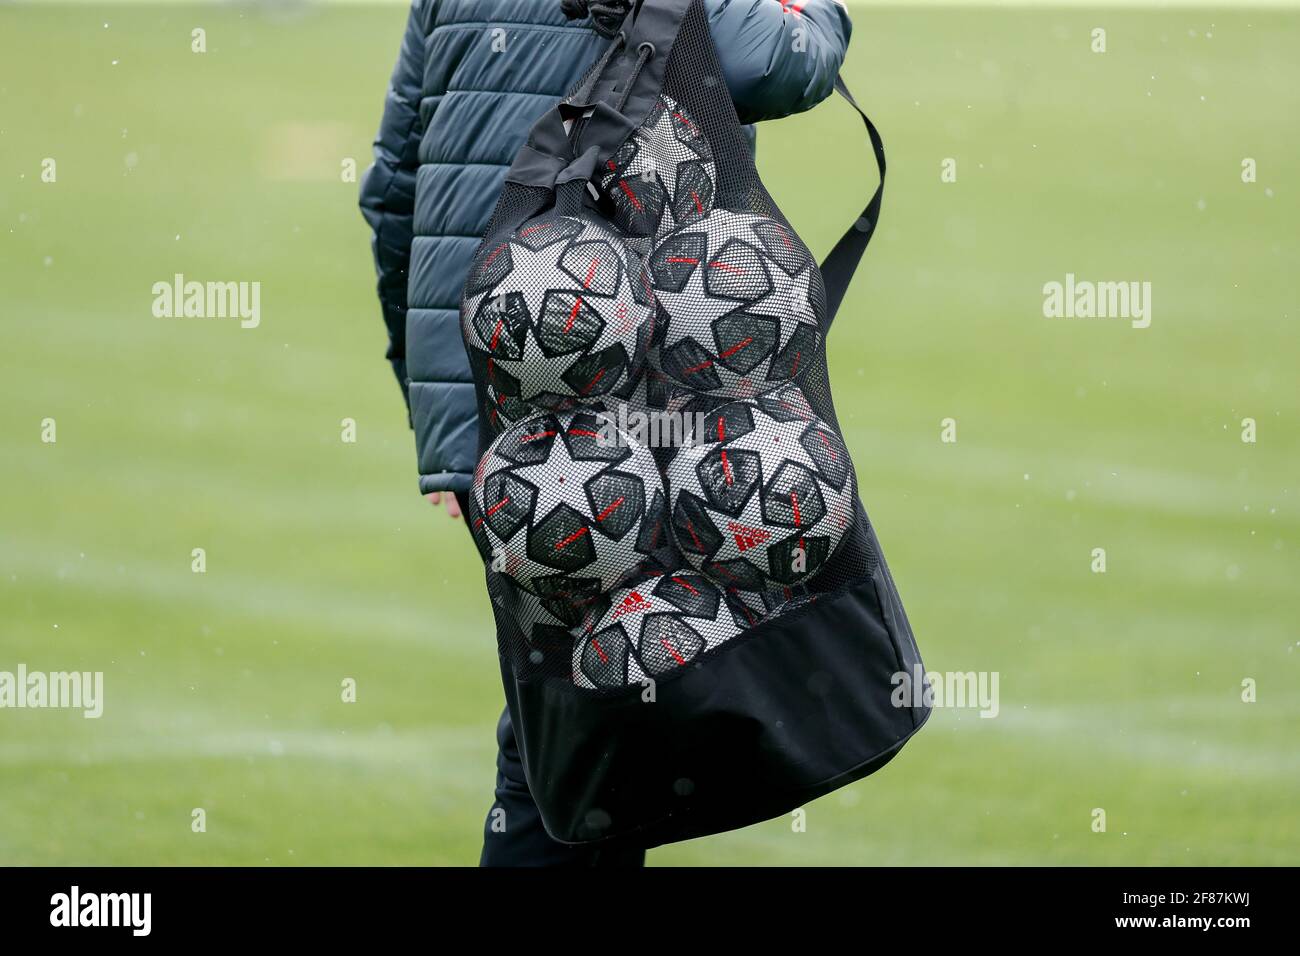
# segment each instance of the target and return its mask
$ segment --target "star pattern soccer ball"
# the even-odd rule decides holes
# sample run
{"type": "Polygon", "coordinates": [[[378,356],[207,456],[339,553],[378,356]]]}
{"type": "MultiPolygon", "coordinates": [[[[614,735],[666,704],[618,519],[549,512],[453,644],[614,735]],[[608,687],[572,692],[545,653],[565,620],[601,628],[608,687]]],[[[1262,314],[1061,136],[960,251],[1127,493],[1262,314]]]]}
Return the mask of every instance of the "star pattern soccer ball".
{"type": "Polygon", "coordinates": [[[804,587],[800,586],[758,591],[749,591],[741,589],[733,584],[722,588],[724,596],[738,627],[745,628],[753,627],[770,617],[801,605],[810,597],[804,587]]]}
{"type": "Polygon", "coordinates": [[[500,392],[493,385],[485,385],[483,413],[492,432],[498,434],[510,425],[538,414],[538,410],[516,397],[508,396],[500,392]]]}
{"type": "Polygon", "coordinates": [[[856,517],[855,479],[848,453],[837,433],[813,415],[773,414],[756,402],[731,402],[709,413],[702,434],[675,455],[665,471],[677,546],[689,563],[705,572],[722,586],[754,591],[795,585],[814,575],[835,551],[856,517]]]}
{"type": "Polygon", "coordinates": [[[545,593],[541,595],[525,590],[509,578],[503,578],[503,587],[494,595],[515,623],[525,639],[534,664],[541,664],[546,655],[572,653],[572,629],[603,607],[604,597],[591,588],[570,593],[545,593]]]}
{"type": "Polygon", "coordinates": [[[638,377],[630,381],[616,392],[616,397],[624,401],[633,409],[641,411],[679,411],[694,398],[693,393],[648,363],[638,377]]]}
{"type": "Polygon", "coordinates": [[[606,163],[606,168],[598,183],[601,191],[610,197],[614,206],[614,221],[627,232],[638,235],[661,235],[675,227],[701,219],[713,209],[716,187],[716,171],[711,148],[697,123],[674,99],[661,94],[644,124],[631,135],[606,163]]]}
{"type": "Polygon", "coordinates": [[[779,221],[763,216],[717,209],[700,221],[669,234],[652,249],[649,265],[663,339],[654,341],[650,363],[688,388],[719,398],[751,398],[795,378],[812,363],[822,343],[818,311],[825,295],[821,277],[804,243],[779,221]]]}
{"type": "Polygon", "coordinates": [[[471,265],[461,315],[462,331],[476,375],[500,395],[551,411],[569,409],[609,393],[639,374],[653,330],[652,295],[643,259],[630,249],[616,230],[602,223],[552,213],[531,220],[502,242],[484,247],[471,265]]]}
{"type": "Polygon", "coordinates": [[[668,677],[742,632],[717,587],[696,571],[678,569],[614,593],[607,608],[576,629],[573,650],[573,680],[578,686],[590,689],[623,687],[650,678],[668,677]]]}
{"type": "Polygon", "coordinates": [[[582,603],[611,589],[655,559],[671,535],[663,518],[665,500],[662,482],[649,449],[619,433],[614,418],[603,410],[583,410],[539,415],[512,426],[495,439],[480,460],[472,483],[469,520],[481,553],[490,567],[544,600],[582,603]],[[656,501],[660,502],[658,522],[652,514],[656,501]]]}

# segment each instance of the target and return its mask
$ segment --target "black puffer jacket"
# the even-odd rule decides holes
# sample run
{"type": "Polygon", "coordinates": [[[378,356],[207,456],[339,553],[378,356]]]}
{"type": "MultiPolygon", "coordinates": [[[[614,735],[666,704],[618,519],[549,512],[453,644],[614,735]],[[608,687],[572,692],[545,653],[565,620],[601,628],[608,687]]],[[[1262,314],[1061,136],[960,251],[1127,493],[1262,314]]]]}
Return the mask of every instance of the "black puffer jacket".
{"type": "MultiPolygon", "coordinates": [[[[564,95],[608,42],[585,20],[567,21],[558,0],[414,0],[369,168],[361,184],[361,209],[372,230],[380,300],[389,335],[388,357],[405,392],[420,454],[421,491],[467,490],[477,458],[476,408],[471,373],[460,336],[459,301],[469,262],[501,191],[504,176],[534,121],[564,95]]],[[[811,108],[831,93],[852,30],[846,8],[834,0],[704,0],[723,71],[743,123],[781,117],[811,108]]]]}

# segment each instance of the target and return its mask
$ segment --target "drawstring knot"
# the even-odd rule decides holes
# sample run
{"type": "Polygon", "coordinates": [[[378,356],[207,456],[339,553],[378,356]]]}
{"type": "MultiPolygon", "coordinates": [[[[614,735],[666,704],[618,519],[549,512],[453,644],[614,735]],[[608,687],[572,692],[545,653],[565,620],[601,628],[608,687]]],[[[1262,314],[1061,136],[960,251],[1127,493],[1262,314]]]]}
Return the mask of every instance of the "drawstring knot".
{"type": "Polygon", "coordinates": [[[617,33],[632,6],[632,0],[560,0],[561,9],[567,19],[572,20],[591,17],[594,29],[602,36],[611,40],[617,33]]]}

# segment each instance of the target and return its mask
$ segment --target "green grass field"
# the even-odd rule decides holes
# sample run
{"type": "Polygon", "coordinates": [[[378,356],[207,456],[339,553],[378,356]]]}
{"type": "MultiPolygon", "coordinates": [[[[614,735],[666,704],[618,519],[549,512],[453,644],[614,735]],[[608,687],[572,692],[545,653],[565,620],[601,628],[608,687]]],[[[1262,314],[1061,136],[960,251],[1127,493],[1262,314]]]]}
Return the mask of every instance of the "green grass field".
{"type": "MultiPolygon", "coordinates": [[[[845,77],[885,134],[892,164],[882,227],[830,340],[833,383],[863,490],[931,670],[1000,672],[1001,715],[944,709],[884,772],[808,806],[806,833],[781,820],[651,853],[653,864],[1276,864],[1300,862],[1300,531],[1296,281],[1300,266],[1300,11],[1285,11],[860,8],[845,77]],[[1153,283],[1152,325],[1043,318],[1041,286],[1065,276],[1153,283]],[[1105,27],[1109,52],[1091,53],[1089,32],[1105,27]],[[941,420],[957,420],[957,443],[940,442],[941,420]],[[1258,182],[1240,181],[1244,157],[1258,161],[1258,182]],[[1241,442],[1244,417],[1258,421],[1258,442],[1241,442]],[[1107,574],[1089,570],[1096,547],[1107,549],[1107,574]],[[1107,811],[1107,833],[1092,832],[1092,809],[1107,811]],[[1241,702],[1244,679],[1257,681],[1258,702],[1241,702]],[[947,157],[957,159],[957,182],[939,180],[947,157]]],[[[474,864],[490,795],[501,692],[482,574],[465,533],[417,496],[412,438],[387,364],[365,229],[339,164],[351,156],[364,168],[405,13],[400,6],[304,7],[0,6],[0,369],[0,670],[104,670],[105,713],[0,710],[0,864],[474,864]],[[151,285],[174,275],[262,282],[262,324],[153,318],[151,285]],[[190,30],[202,26],[209,52],[190,53],[190,30]],[[190,832],[192,808],[207,810],[207,833],[190,832]],[[359,423],[356,444],[340,441],[341,419],[359,423]],[[191,549],[206,549],[207,573],[191,573],[191,549]],[[357,679],[358,702],[339,701],[345,677],[357,679]],[[41,182],[43,158],[57,160],[57,182],[41,182]],[[57,443],[40,441],[44,418],[56,419],[57,443]]],[[[759,130],[760,170],[790,218],[819,255],[828,249],[873,188],[865,136],[847,105],[837,101],[759,130]]]]}

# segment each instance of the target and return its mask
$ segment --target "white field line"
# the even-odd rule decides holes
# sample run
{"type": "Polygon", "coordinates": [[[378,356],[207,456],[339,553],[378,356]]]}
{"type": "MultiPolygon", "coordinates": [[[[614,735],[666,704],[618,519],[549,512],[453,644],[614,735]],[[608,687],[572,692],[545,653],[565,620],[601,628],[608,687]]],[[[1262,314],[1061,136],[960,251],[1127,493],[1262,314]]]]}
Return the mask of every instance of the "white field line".
{"type": "MultiPolygon", "coordinates": [[[[1203,741],[1192,735],[1141,728],[1151,720],[1139,714],[1108,709],[1093,710],[1028,707],[1020,708],[1003,700],[1001,713],[994,719],[980,719],[976,711],[937,711],[933,723],[921,733],[940,729],[955,734],[984,733],[983,742],[997,747],[992,738],[1014,738],[1033,740],[1033,745],[1051,753],[1069,768],[1087,754],[1176,771],[1216,775],[1226,780],[1243,778],[1291,780],[1300,786],[1300,764],[1289,749],[1252,748],[1249,742],[1203,741]]],[[[1243,722],[1238,728],[1243,738],[1249,735],[1249,726],[1243,722]]],[[[968,736],[966,747],[976,746],[968,736]]],[[[1053,760],[1044,758],[1045,769],[1053,760]]],[[[1242,708],[1260,706],[1241,703],[1242,708]]],[[[1016,746],[1006,739],[1003,745],[1016,746]]],[[[1270,719],[1261,713],[1260,720],[1270,719]]]]}
{"type": "MultiPolygon", "coordinates": [[[[415,771],[447,769],[441,763],[449,757],[473,762],[493,749],[492,727],[487,726],[430,726],[416,731],[356,733],[344,731],[241,731],[188,734],[131,734],[93,739],[58,740],[43,736],[0,740],[0,765],[66,763],[83,766],[162,760],[280,758],[352,762],[376,766],[408,765],[415,771]]],[[[1192,735],[1162,730],[1132,729],[1150,721],[1138,713],[1064,708],[1015,708],[1004,700],[1002,714],[991,720],[980,719],[974,711],[938,711],[924,734],[962,735],[964,753],[977,745],[970,735],[981,734],[980,743],[993,754],[1003,748],[1030,748],[1047,751],[1074,767],[1085,754],[1200,776],[1208,774],[1221,779],[1278,779],[1300,783],[1300,768],[1289,751],[1250,746],[1249,742],[1203,741],[1192,735]]],[[[1238,728],[1244,737],[1250,728],[1243,722],[1238,728]]]]}
{"type": "Polygon", "coordinates": [[[494,726],[486,724],[479,726],[430,726],[419,730],[387,733],[334,731],[299,731],[273,732],[257,730],[221,732],[123,735],[93,739],[61,740],[43,736],[0,740],[0,764],[53,764],[85,766],[160,760],[185,761],[214,758],[312,759],[386,766],[409,765],[418,772],[436,771],[446,758],[491,761],[495,748],[494,726]]]}
{"type": "MultiPolygon", "coordinates": [[[[1240,519],[1245,525],[1259,525],[1278,535],[1290,534],[1297,526],[1297,514],[1284,487],[1242,489],[1239,481],[1223,467],[1213,466],[1218,473],[1158,469],[1114,459],[1073,456],[1037,447],[983,444],[941,446],[936,435],[878,431],[841,413],[841,427],[855,461],[872,461],[885,454],[893,461],[905,462],[929,482],[940,481],[946,475],[965,484],[1011,491],[1028,498],[1064,501],[1067,490],[1076,492],[1075,505],[1082,508],[1111,507],[1203,519],[1210,516],[1240,519]],[[1241,509],[1248,502],[1252,506],[1249,514],[1241,509]]],[[[866,503],[870,505],[869,475],[862,478],[866,503]]],[[[894,479],[887,479],[881,487],[890,487],[894,479]]]]}
{"type": "MultiPolygon", "coordinates": [[[[57,581],[68,587],[109,596],[120,594],[168,603],[180,601],[205,606],[225,622],[232,615],[290,623],[296,631],[321,631],[348,636],[363,644],[379,641],[421,645],[440,654],[465,652],[466,656],[485,659],[495,653],[495,639],[489,615],[447,612],[462,599],[429,589],[427,606],[415,606],[344,591],[332,585],[317,589],[279,582],[267,575],[251,576],[213,570],[203,574],[191,573],[186,555],[167,565],[91,550],[83,560],[74,548],[49,544],[38,539],[7,537],[0,553],[0,574],[9,579],[3,587],[21,592],[25,578],[37,578],[43,583],[57,581]],[[480,625],[474,634],[465,633],[471,625],[480,625]]],[[[193,622],[196,629],[204,623],[201,610],[194,612],[193,622]]]]}

